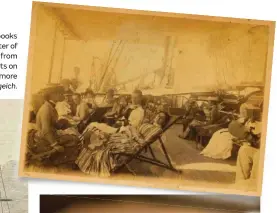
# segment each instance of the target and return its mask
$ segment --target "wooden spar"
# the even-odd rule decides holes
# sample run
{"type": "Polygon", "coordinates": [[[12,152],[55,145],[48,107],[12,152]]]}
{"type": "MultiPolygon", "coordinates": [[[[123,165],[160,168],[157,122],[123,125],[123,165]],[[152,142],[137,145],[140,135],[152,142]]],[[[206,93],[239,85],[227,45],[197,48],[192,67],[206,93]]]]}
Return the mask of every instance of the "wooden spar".
{"type": "Polygon", "coordinates": [[[121,39],[114,53],[110,59],[110,61],[109,61],[108,65],[109,67],[111,63],[115,56],[118,51],[119,48],[123,41],[121,39]]]}
{"type": "MultiPolygon", "coordinates": [[[[112,75],[115,74],[115,68],[118,63],[119,60],[121,56],[124,49],[125,43],[123,43],[121,47],[121,49],[116,59],[115,58],[115,62],[111,72],[110,72],[112,75]]],[[[103,84],[104,86],[104,81],[103,84]]]]}
{"type": "Polygon", "coordinates": [[[61,67],[59,79],[61,81],[62,80],[63,72],[64,61],[65,49],[65,39],[64,37],[63,44],[63,53],[61,63],[61,67]]]}
{"type": "Polygon", "coordinates": [[[94,85],[94,86],[93,90],[97,90],[99,82],[97,80],[96,73],[99,73],[100,72],[103,67],[103,64],[101,64],[101,65],[98,71],[100,71],[98,72],[96,72],[95,63],[95,61],[96,59],[100,61],[101,62],[100,58],[99,58],[95,56],[92,57],[91,71],[90,76],[91,74],[90,81],[90,86],[91,84],[90,89],[93,83],[94,85]]]}
{"type": "Polygon", "coordinates": [[[106,65],[104,69],[104,72],[100,79],[99,83],[98,84],[97,90],[98,92],[101,88],[102,84],[102,82],[105,76],[105,72],[106,72],[108,68],[108,64],[110,60],[111,55],[115,42],[114,40],[111,47],[111,48],[109,52],[108,59],[106,65]]]}
{"type": "Polygon", "coordinates": [[[89,83],[89,88],[92,89],[92,85],[93,81],[92,83],[93,77],[93,76],[95,73],[95,57],[92,58],[91,71],[89,83]]]}
{"type": "Polygon", "coordinates": [[[122,40],[120,40],[120,42],[116,48],[114,54],[108,58],[111,60],[108,60],[108,62],[104,72],[101,79],[100,80],[100,88],[98,89],[102,90],[103,88],[105,78],[108,72],[108,69],[112,61],[115,56],[115,55],[119,48],[122,43],[122,40]]]}
{"type": "Polygon", "coordinates": [[[54,58],[55,52],[56,41],[57,33],[58,28],[57,30],[57,22],[55,22],[55,29],[53,41],[52,50],[51,60],[50,65],[50,69],[48,77],[48,84],[52,83],[51,82],[53,69],[54,58]]]}
{"type": "Polygon", "coordinates": [[[164,56],[163,67],[162,72],[160,78],[161,76],[160,85],[163,82],[165,77],[166,77],[166,73],[168,68],[169,50],[172,38],[171,36],[167,36],[165,40],[164,56]]]}
{"type": "Polygon", "coordinates": [[[168,79],[166,87],[167,86],[173,86],[174,82],[174,73],[172,69],[172,67],[174,56],[174,49],[177,43],[177,36],[174,41],[174,43],[171,47],[171,55],[169,68],[167,76],[168,76],[168,79]]]}

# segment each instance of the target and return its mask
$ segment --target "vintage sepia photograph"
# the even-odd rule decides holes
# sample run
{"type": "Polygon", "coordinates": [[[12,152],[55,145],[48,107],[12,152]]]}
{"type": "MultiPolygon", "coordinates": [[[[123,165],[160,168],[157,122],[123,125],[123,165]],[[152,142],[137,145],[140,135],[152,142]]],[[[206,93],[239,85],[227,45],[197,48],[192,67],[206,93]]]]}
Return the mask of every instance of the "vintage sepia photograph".
{"type": "Polygon", "coordinates": [[[87,182],[102,183],[184,190],[215,192],[250,195],[260,195],[262,182],[271,73],[275,22],[269,21],[204,16],[72,5],[34,2],[32,11],[29,55],[22,135],[20,166],[19,176],[25,177],[87,182]]]}

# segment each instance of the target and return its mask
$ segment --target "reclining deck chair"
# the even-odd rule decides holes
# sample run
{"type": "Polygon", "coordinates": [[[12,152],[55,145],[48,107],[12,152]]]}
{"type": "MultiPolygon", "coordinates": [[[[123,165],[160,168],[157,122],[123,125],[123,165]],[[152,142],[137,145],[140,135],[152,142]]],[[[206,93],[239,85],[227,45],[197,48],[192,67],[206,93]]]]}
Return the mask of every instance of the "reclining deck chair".
{"type": "Polygon", "coordinates": [[[167,151],[162,139],[162,134],[164,133],[177,122],[182,118],[184,114],[184,110],[182,109],[177,108],[173,108],[169,109],[170,120],[169,121],[163,129],[163,131],[158,133],[152,137],[149,141],[145,141],[144,145],[134,154],[132,155],[123,153],[119,155],[126,156],[127,160],[122,164],[117,167],[112,171],[113,173],[117,172],[121,169],[129,164],[133,159],[137,159],[137,160],[155,165],[169,170],[177,173],[181,173],[181,171],[177,169],[173,166],[167,151]],[[156,158],[156,157],[151,147],[151,146],[154,142],[159,141],[159,143],[162,149],[162,151],[166,159],[167,163],[165,163],[156,158]],[[147,157],[141,154],[145,151],[150,151],[151,157],[147,157]]]}

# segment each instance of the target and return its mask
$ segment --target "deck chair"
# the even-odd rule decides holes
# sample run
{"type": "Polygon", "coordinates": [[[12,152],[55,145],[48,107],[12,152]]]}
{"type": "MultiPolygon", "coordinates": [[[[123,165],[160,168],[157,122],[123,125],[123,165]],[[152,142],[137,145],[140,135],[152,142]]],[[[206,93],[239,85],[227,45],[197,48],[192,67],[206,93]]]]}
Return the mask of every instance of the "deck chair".
{"type": "Polygon", "coordinates": [[[173,166],[167,151],[162,139],[162,134],[166,132],[169,128],[181,119],[183,118],[183,115],[170,115],[171,117],[169,121],[165,127],[164,126],[163,131],[151,138],[151,140],[145,142],[143,146],[134,154],[132,155],[123,153],[119,155],[127,156],[127,160],[122,164],[115,168],[112,172],[114,173],[118,171],[129,164],[133,159],[136,159],[142,162],[150,163],[151,164],[164,168],[177,173],[181,173],[181,171],[177,169],[173,166]],[[156,157],[151,147],[151,146],[154,142],[158,141],[162,149],[162,151],[166,159],[167,163],[165,163],[156,158],[156,157]],[[146,150],[150,150],[151,157],[147,157],[141,154],[146,150]]]}

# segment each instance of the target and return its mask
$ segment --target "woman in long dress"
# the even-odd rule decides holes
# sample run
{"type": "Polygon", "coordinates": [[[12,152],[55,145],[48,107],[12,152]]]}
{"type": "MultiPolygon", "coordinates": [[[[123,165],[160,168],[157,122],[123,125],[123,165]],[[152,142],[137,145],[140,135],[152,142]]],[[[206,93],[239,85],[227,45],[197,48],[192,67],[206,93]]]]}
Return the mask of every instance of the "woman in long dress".
{"type": "Polygon", "coordinates": [[[239,119],[233,121],[234,123],[238,123],[234,126],[231,122],[228,129],[221,129],[214,133],[208,144],[205,149],[201,152],[202,155],[216,159],[226,159],[230,157],[231,155],[232,150],[234,141],[238,140],[246,142],[244,141],[245,133],[250,133],[251,131],[251,136],[255,135],[258,138],[261,131],[261,122],[254,116],[250,117],[252,118],[247,118],[247,111],[248,109],[243,106],[241,106],[239,119]],[[234,131],[238,133],[234,134],[234,131]],[[238,136],[241,135],[243,136],[238,136]]]}
{"type": "Polygon", "coordinates": [[[122,128],[116,133],[108,134],[96,128],[93,131],[94,134],[91,137],[91,143],[86,147],[84,147],[76,161],[76,163],[82,172],[93,175],[97,174],[103,176],[109,176],[114,169],[121,165],[125,163],[125,160],[118,155],[121,154],[127,154],[131,155],[136,153],[140,148],[142,148],[145,142],[150,140],[155,135],[162,132],[162,127],[167,123],[168,119],[167,115],[164,113],[159,113],[155,119],[154,123],[146,123],[142,124],[139,128],[135,128],[130,125],[122,128]]]}
{"type": "Polygon", "coordinates": [[[215,159],[226,159],[230,157],[231,155],[233,145],[233,141],[234,137],[229,133],[228,128],[223,128],[225,129],[221,129],[215,132],[209,142],[209,143],[201,153],[203,155],[206,157],[209,157],[215,159]]]}

